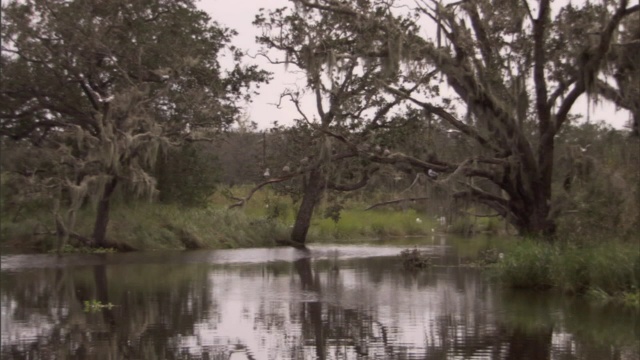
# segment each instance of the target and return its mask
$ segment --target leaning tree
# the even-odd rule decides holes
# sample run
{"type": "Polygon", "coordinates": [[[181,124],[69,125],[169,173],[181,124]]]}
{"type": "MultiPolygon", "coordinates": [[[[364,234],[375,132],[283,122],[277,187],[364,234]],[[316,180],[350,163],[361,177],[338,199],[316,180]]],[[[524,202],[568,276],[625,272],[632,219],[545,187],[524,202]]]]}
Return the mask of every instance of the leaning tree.
{"type": "MultiPolygon", "coordinates": [[[[243,205],[255,191],[268,184],[299,181],[302,195],[291,235],[292,245],[304,245],[313,213],[325,191],[351,191],[364,187],[380,166],[359,155],[363,152],[375,156],[385,156],[390,152],[376,141],[376,133],[388,127],[392,111],[404,101],[404,97],[379,91],[380,82],[395,84],[403,81],[393,62],[365,61],[350,53],[355,47],[362,46],[361,52],[368,46],[349,19],[316,16],[314,12],[306,12],[301,9],[281,8],[269,12],[265,11],[256,16],[254,24],[263,30],[263,35],[256,40],[265,47],[260,54],[272,62],[305,73],[306,83],[295,89],[287,89],[281,95],[280,101],[290,101],[298,111],[297,123],[291,130],[277,130],[273,136],[286,137],[286,151],[290,156],[279,165],[283,170],[273,171],[263,183],[259,184],[245,197],[232,206],[243,205]],[[309,109],[305,107],[303,98],[306,93],[312,99],[314,105],[309,109]]],[[[380,28],[367,35],[371,41],[384,29],[380,28]]],[[[405,29],[401,23],[399,31],[411,31],[409,23],[405,29]]]]}
{"type": "Polygon", "coordinates": [[[552,6],[551,0],[465,0],[447,3],[434,0],[419,0],[415,2],[379,1],[295,0],[300,12],[351,23],[349,34],[359,41],[346,49],[346,57],[386,62],[417,85],[418,89],[410,93],[407,86],[380,80],[379,91],[402,97],[424,111],[424,119],[434,119],[474,141],[478,148],[461,161],[444,161],[437,154],[426,160],[398,152],[386,158],[366,155],[369,160],[398,164],[407,163],[417,168],[437,170],[449,184],[456,198],[470,200],[493,209],[525,235],[551,237],[556,231],[556,220],[563,210],[556,200],[558,194],[552,186],[556,134],[575,116],[577,100],[583,96],[596,96],[601,82],[606,81],[603,71],[618,43],[624,20],[637,13],[640,7],[623,0],[552,6]],[[421,30],[405,31],[419,25],[421,30]]]}
{"type": "Polygon", "coordinates": [[[21,163],[13,164],[18,173],[39,179],[58,195],[53,196],[57,231],[63,240],[71,234],[95,246],[108,246],[106,235],[112,196],[119,184],[135,195],[152,194],[155,190],[155,180],[149,172],[162,148],[196,138],[205,131],[218,129],[232,121],[238,112],[238,102],[245,96],[251,83],[265,79],[265,74],[253,67],[240,67],[241,54],[229,44],[234,32],[211,22],[207,14],[197,9],[192,0],[99,1],[95,0],[29,0],[8,2],[2,5],[2,53],[0,135],[36,153],[50,154],[52,166],[26,169],[21,163]],[[87,196],[94,200],[97,210],[93,232],[89,238],[73,233],[73,225],[76,212],[87,196]],[[218,61],[220,54],[227,49],[236,66],[225,74],[218,61]]]}

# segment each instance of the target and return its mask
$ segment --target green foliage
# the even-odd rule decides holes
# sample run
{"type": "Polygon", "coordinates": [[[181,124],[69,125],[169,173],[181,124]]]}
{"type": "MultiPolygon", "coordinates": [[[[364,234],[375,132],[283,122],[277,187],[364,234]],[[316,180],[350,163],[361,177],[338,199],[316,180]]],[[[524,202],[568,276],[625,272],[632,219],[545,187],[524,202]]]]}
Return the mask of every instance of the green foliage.
{"type": "Polygon", "coordinates": [[[274,220],[247,216],[242,210],[229,210],[195,207],[185,207],[169,204],[139,204],[129,207],[120,207],[114,216],[112,232],[116,238],[139,250],[201,248],[230,248],[264,246],[271,246],[275,244],[275,240],[286,238],[287,230],[285,226],[274,220]]]}
{"type": "Polygon", "coordinates": [[[84,301],[84,312],[97,312],[101,311],[105,309],[112,309],[115,305],[111,303],[110,302],[105,304],[98,300],[92,299],[94,300],[90,300],[84,301]]]}
{"type": "MultiPolygon", "coordinates": [[[[240,112],[241,102],[248,99],[251,84],[267,80],[266,74],[253,66],[241,66],[242,53],[230,44],[234,31],[214,23],[204,11],[198,10],[192,0],[157,0],[152,2],[57,0],[11,1],[2,4],[2,43],[11,45],[3,48],[0,101],[3,105],[1,109],[0,135],[16,140],[17,150],[11,153],[41,153],[45,156],[32,156],[26,166],[14,159],[9,170],[21,175],[25,183],[45,190],[63,240],[74,230],[76,213],[86,200],[108,204],[114,187],[124,187],[133,195],[153,197],[156,190],[156,180],[150,172],[159,154],[171,144],[205,137],[227,127],[240,112]],[[223,72],[217,56],[225,50],[232,51],[234,69],[223,72]]],[[[104,243],[108,206],[98,213],[93,239],[96,244],[104,243]]],[[[201,195],[200,187],[190,186],[196,181],[187,176],[185,182],[175,186],[187,185],[179,199],[190,202],[201,195]]],[[[193,156],[184,153],[188,165],[195,165],[193,156]]],[[[208,179],[210,174],[198,166],[199,174],[208,179]]]]}
{"type": "Polygon", "coordinates": [[[504,255],[504,260],[497,265],[499,272],[499,277],[501,281],[511,287],[518,288],[548,288],[552,286],[551,265],[551,257],[553,248],[539,244],[534,241],[524,240],[504,255]]]}
{"type": "Polygon", "coordinates": [[[287,202],[279,198],[274,199],[276,200],[272,199],[267,200],[265,205],[266,211],[266,218],[269,220],[278,220],[285,221],[289,218],[290,206],[287,202]]]}
{"type": "Polygon", "coordinates": [[[159,200],[168,204],[174,202],[184,206],[206,206],[209,202],[210,196],[215,192],[219,177],[219,164],[216,156],[204,147],[192,143],[188,143],[180,147],[169,150],[166,157],[159,159],[156,170],[158,182],[159,200]]]}
{"type": "Polygon", "coordinates": [[[622,300],[624,304],[630,307],[640,308],[640,290],[636,289],[635,291],[629,292],[623,294],[622,300]]]}
{"type": "Polygon", "coordinates": [[[511,287],[524,288],[556,288],[564,292],[575,293],[585,293],[594,298],[619,298],[625,294],[635,294],[640,286],[640,253],[636,244],[622,243],[615,241],[597,244],[585,244],[578,246],[568,244],[560,245],[524,240],[507,250],[503,260],[499,261],[495,267],[499,278],[503,283],[511,287]]]}
{"type": "Polygon", "coordinates": [[[341,211],[343,210],[343,206],[337,203],[327,207],[324,212],[324,218],[330,219],[337,225],[341,218],[341,211]]]}
{"type": "Polygon", "coordinates": [[[371,210],[367,211],[354,209],[346,209],[341,211],[340,221],[336,223],[331,219],[326,218],[316,219],[312,222],[312,226],[310,230],[310,237],[312,241],[315,240],[325,241],[329,239],[339,239],[370,238],[397,237],[432,234],[432,229],[436,227],[434,221],[430,221],[427,217],[419,223],[417,220],[421,215],[412,209],[405,212],[388,210],[371,210]]]}
{"type": "Polygon", "coordinates": [[[576,238],[599,236],[618,236],[635,232],[636,223],[640,217],[640,204],[637,200],[639,195],[640,188],[633,185],[639,183],[638,160],[639,142],[601,122],[567,126],[558,138],[559,145],[557,157],[558,168],[555,174],[554,189],[558,195],[554,207],[563,214],[558,221],[560,236],[576,238]]]}

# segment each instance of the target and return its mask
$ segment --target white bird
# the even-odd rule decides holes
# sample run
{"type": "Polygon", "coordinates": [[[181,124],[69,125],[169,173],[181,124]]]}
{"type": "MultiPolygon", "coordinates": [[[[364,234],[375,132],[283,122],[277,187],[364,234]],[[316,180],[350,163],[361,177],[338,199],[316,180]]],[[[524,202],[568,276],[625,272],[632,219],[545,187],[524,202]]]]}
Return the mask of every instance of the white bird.
{"type": "Polygon", "coordinates": [[[416,223],[422,223],[422,220],[420,218],[416,218],[416,223]]]}
{"type": "Polygon", "coordinates": [[[269,168],[266,168],[265,172],[264,172],[263,176],[266,178],[270,176],[270,172],[269,168]]]}
{"type": "Polygon", "coordinates": [[[282,170],[283,172],[288,173],[290,171],[290,167],[287,165],[285,165],[282,170]]]}
{"type": "Polygon", "coordinates": [[[430,178],[437,179],[437,178],[439,174],[439,173],[435,171],[432,169],[428,169],[427,174],[430,178]]]}

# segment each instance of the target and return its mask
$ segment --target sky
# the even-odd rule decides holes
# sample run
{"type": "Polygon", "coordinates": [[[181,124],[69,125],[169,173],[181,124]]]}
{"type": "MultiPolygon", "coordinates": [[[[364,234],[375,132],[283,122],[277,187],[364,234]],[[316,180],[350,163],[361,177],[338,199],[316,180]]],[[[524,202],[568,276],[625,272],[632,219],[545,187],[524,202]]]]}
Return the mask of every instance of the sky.
{"type": "MultiPolygon", "coordinates": [[[[250,120],[257,123],[259,129],[269,129],[275,120],[280,124],[291,125],[298,114],[294,107],[287,101],[283,101],[279,109],[275,104],[279,102],[280,95],[285,89],[290,88],[302,87],[305,82],[305,75],[285,71],[284,66],[271,64],[261,57],[252,58],[246,57],[245,62],[253,64],[259,64],[263,69],[273,73],[273,78],[269,85],[261,85],[260,94],[254,97],[252,103],[247,105],[246,112],[250,120]]],[[[260,30],[253,26],[252,22],[260,8],[271,9],[292,5],[289,0],[199,0],[198,6],[209,14],[213,20],[225,26],[235,29],[239,33],[233,40],[234,45],[245,51],[248,55],[255,55],[261,47],[255,41],[255,37],[260,35],[260,30]]],[[[612,104],[602,103],[596,104],[591,104],[591,114],[589,118],[591,122],[603,120],[616,128],[624,128],[629,118],[629,113],[624,110],[618,112],[612,104]]],[[[573,113],[583,113],[586,120],[587,104],[586,96],[583,95],[575,105],[573,113]]],[[[306,108],[311,116],[314,112],[312,99],[306,99],[306,108]]]]}
{"type": "MultiPolygon", "coordinates": [[[[297,116],[297,111],[288,101],[283,101],[279,109],[275,104],[279,103],[280,95],[286,88],[295,88],[303,85],[306,76],[285,71],[284,66],[271,64],[262,57],[251,58],[246,56],[245,61],[251,64],[258,64],[263,69],[274,73],[270,84],[262,85],[258,90],[260,94],[254,97],[252,103],[247,106],[247,114],[251,120],[257,123],[260,129],[270,128],[275,120],[280,124],[291,125],[297,116]]],[[[261,34],[260,30],[251,24],[260,8],[273,9],[290,5],[288,0],[200,0],[198,6],[209,14],[213,20],[220,24],[236,30],[239,34],[232,40],[235,46],[245,51],[248,55],[255,56],[260,47],[255,41],[255,37],[261,34]]]]}

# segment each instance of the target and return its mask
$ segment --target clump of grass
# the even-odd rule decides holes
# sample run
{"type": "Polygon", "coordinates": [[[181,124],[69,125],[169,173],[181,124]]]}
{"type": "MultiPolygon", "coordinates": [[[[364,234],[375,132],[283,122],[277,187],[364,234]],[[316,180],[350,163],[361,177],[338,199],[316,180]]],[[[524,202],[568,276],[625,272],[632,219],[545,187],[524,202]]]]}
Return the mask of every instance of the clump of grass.
{"type": "Polygon", "coordinates": [[[511,287],[518,288],[548,288],[552,286],[551,271],[551,254],[553,249],[533,241],[521,240],[523,241],[506,253],[502,261],[498,263],[497,268],[500,280],[504,283],[511,287]]]}
{"type": "Polygon", "coordinates": [[[432,259],[427,252],[421,251],[416,248],[411,249],[407,249],[403,250],[400,254],[403,266],[408,269],[413,270],[423,269],[432,266],[432,259]]]}
{"type": "Polygon", "coordinates": [[[555,288],[567,293],[587,294],[590,298],[605,299],[627,299],[627,303],[634,304],[640,285],[640,253],[636,244],[622,243],[618,241],[612,241],[595,244],[585,244],[578,246],[571,244],[552,244],[527,240],[523,240],[505,252],[504,259],[496,264],[495,269],[500,280],[505,284],[511,287],[522,288],[555,288]]]}

